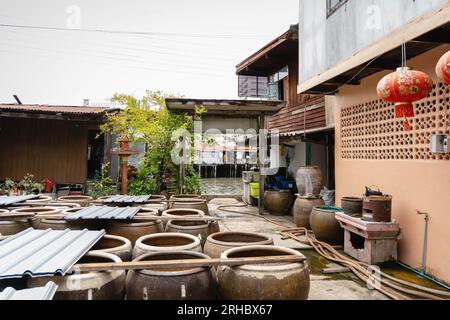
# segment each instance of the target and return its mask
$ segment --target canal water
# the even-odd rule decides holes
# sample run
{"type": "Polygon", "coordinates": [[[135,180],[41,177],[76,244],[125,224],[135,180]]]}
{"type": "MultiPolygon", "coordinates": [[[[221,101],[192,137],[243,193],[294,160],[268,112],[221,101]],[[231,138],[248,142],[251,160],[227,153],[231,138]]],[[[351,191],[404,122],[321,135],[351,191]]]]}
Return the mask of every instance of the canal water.
{"type": "Polygon", "coordinates": [[[201,178],[201,190],[203,195],[243,195],[243,185],[242,178],[238,177],[236,178],[230,177],[232,178],[201,178]]]}

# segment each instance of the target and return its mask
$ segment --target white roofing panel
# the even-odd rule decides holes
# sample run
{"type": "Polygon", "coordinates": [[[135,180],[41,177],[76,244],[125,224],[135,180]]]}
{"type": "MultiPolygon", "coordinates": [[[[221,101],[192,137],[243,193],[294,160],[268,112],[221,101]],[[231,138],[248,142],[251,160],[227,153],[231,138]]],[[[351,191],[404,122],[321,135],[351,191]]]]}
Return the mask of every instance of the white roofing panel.
{"type": "Polygon", "coordinates": [[[58,274],[63,275],[105,234],[105,231],[73,230],[68,229],[64,230],[36,230],[29,228],[0,242],[0,279],[11,278],[20,278],[25,275],[37,277],[42,276],[49,276],[58,274]]]}
{"type": "Polygon", "coordinates": [[[53,297],[56,291],[58,286],[53,282],[49,282],[43,287],[39,287],[20,290],[16,290],[13,288],[9,287],[0,292],[0,300],[52,300],[53,297]]]}

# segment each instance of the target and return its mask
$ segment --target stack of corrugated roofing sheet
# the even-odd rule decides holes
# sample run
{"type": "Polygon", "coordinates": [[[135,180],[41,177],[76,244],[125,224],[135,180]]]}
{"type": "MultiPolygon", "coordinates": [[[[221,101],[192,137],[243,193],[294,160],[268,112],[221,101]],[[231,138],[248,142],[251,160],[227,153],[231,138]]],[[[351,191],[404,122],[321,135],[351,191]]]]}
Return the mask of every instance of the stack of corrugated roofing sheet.
{"type": "Polygon", "coordinates": [[[129,219],[133,218],[136,213],[142,208],[138,207],[120,207],[98,206],[90,206],[92,207],[87,207],[80,210],[64,217],[64,219],[68,220],[87,219],[129,219]]]}
{"type": "Polygon", "coordinates": [[[117,195],[115,195],[103,200],[104,203],[144,203],[148,201],[150,199],[151,195],[137,196],[117,195]]]}
{"type": "Polygon", "coordinates": [[[12,204],[21,202],[39,197],[39,195],[25,195],[21,196],[0,196],[0,206],[7,206],[12,204]]]}
{"type": "Polygon", "coordinates": [[[11,278],[20,278],[25,275],[29,275],[35,277],[41,276],[64,275],[105,233],[105,231],[73,230],[68,229],[64,230],[36,230],[29,228],[0,242],[0,279],[11,278]]]}
{"type": "Polygon", "coordinates": [[[53,297],[58,287],[54,282],[49,282],[43,287],[39,287],[20,290],[16,290],[10,287],[6,288],[4,291],[0,292],[0,300],[52,300],[53,297]]]}

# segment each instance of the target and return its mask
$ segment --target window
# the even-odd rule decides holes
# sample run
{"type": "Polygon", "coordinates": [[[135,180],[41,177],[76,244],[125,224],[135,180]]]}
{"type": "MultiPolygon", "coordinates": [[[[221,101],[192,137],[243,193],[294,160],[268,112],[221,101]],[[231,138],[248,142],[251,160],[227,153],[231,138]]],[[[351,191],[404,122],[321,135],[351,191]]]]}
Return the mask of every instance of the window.
{"type": "Polygon", "coordinates": [[[345,4],[348,0],[327,0],[327,16],[329,16],[331,15],[338,10],[341,6],[345,4]]]}
{"type": "Polygon", "coordinates": [[[284,84],[283,79],[284,79],[288,76],[289,72],[288,71],[288,67],[286,66],[274,74],[269,77],[268,93],[269,99],[270,100],[284,100],[284,84]]]}
{"type": "Polygon", "coordinates": [[[268,90],[268,77],[252,76],[245,76],[239,75],[238,80],[238,97],[252,97],[267,98],[268,94],[267,90],[268,90]]]}

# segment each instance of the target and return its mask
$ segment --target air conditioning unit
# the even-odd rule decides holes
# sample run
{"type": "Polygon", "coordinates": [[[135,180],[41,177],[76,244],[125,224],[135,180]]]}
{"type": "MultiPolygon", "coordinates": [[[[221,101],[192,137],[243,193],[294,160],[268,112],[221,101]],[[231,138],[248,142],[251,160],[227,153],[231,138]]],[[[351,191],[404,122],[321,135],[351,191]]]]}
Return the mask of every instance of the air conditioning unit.
{"type": "Polygon", "coordinates": [[[430,149],[432,153],[450,153],[449,144],[450,146],[450,136],[448,135],[443,134],[439,134],[437,135],[432,135],[430,140],[430,149]]]}

